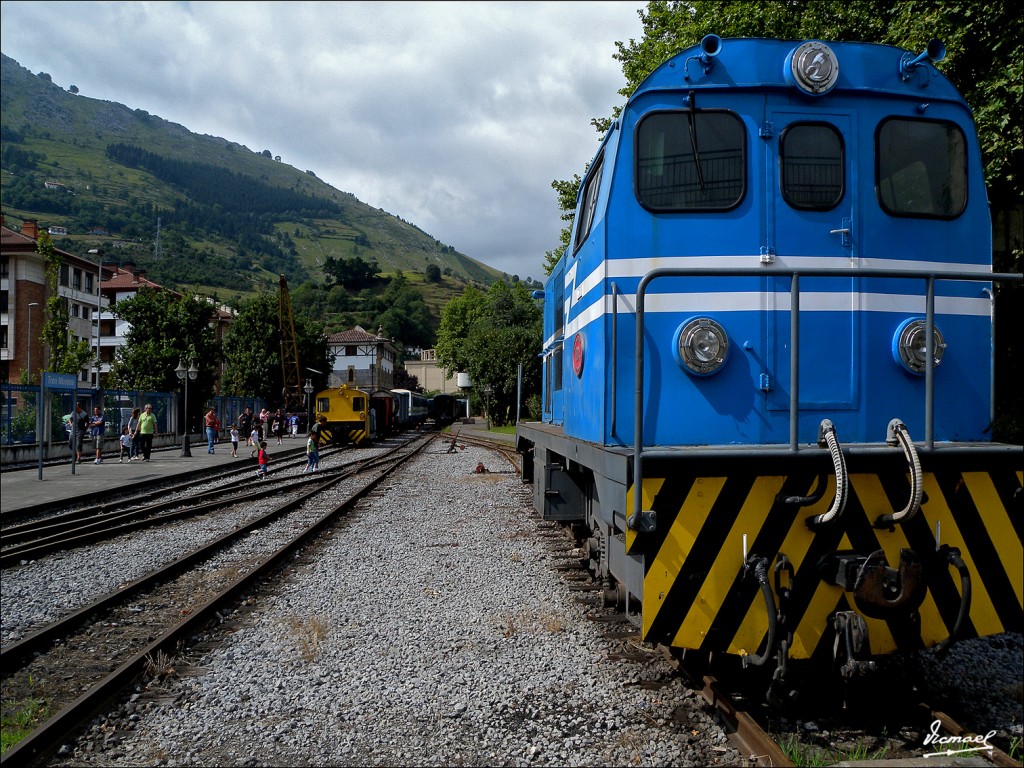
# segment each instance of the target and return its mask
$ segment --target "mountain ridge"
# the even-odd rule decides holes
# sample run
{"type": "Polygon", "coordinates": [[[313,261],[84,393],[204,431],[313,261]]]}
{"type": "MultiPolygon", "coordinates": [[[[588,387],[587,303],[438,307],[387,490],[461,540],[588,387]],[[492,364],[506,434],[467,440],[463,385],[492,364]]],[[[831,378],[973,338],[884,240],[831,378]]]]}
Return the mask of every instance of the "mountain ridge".
{"type": "Polygon", "coordinates": [[[68,229],[68,236],[54,236],[57,246],[80,254],[92,247],[103,247],[117,259],[143,265],[154,279],[176,289],[188,285],[247,294],[276,284],[280,273],[297,282],[322,280],[320,268],[326,259],[359,259],[377,264],[382,273],[423,272],[433,264],[447,276],[485,285],[511,277],[437,240],[412,223],[367,204],[319,179],[313,170],[304,171],[225,138],[193,133],[186,127],[112,101],[94,99],[57,86],[43,71],[36,76],[5,54],[0,54],[0,181],[5,215],[68,229]],[[186,183],[167,181],[150,168],[123,162],[128,146],[169,162],[191,162],[197,176],[212,168],[230,172],[250,192],[277,189],[293,209],[302,198],[322,203],[301,209],[267,210],[258,215],[231,210],[224,203],[198,202],[186,183]],[[111,236],[98,236],[89,229],[105,228],[111,236]],[[111,148],[121,146],[121,161],[111,148]]]}

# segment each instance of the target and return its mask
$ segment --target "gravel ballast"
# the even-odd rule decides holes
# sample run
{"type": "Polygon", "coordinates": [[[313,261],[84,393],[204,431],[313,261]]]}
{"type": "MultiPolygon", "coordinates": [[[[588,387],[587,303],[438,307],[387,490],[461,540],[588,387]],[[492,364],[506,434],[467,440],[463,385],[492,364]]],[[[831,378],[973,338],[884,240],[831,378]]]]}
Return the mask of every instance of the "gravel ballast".
{"type": "Polygon", "coordinates": [[[351,515],[287,581],[261,594],[240,628],[203,657],[191,659],[197,669],[168,677],[121,709],[122,716],[95,723],[76,744],[64,747],[57,762],[102,765],[539,765],[736,764],[739,757],[694,692],[687,689],[664,661],[652,655],[644,662],[609,660],[610,644],[553,568],[555,556],[536,534],[539,521],[529,510],[530,491],[489,452],[472,447],[449,455],[436,443],[389,487],[351,515]],[[478,463],[500,471],[476,473],[478,463]]]}

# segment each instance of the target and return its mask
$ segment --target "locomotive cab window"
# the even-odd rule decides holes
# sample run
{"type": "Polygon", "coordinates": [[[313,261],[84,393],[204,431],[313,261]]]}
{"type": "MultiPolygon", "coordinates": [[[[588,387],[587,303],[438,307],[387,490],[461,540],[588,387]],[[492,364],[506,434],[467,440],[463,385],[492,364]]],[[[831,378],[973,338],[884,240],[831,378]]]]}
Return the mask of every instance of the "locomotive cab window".
{"type": "Polygon", "coordinates": [[[727,112],[686,110],[652,113],[643,118],[636,130],[635,170],[637,199],[646,208],[653,211],[692,211],[727,210],[736,206],[744,196],[746,180],[745,153],[745,134],[742,122],[736,115],[727,112]]]}
{"type": "Polygon", "coordinates": [[[877,194],[882,208],[892,215],[944,218],[955,218],[965,210],[967,195],[967,157],[965,136],[957,125],[948,122],[893,118],[881,123],[876,135],[877,179],[877,194]]]}
{"type": "Polygon", "coordinates": [[[322,397],[316,399],[316,408],[318,412],[330,412],[330,399],[327,397],[322,397]]]}
{"type": "Polygon", "coordinates": [[[593,223],[602,173],[603,165],[603,153],[595,163],[593,168],[587,177],[583,191],[582,204],[580,208],[580,213],[575,235],[574,252],[578,250],[589,234],[593,223]]]}
{"type": "Polygon", "coordinates": [[[780,139],[780,167],[781,193],[788,204],[796,209],[828,211],[838,205],[844,194],[844,155],[842,138],[834,126],[826,124],[793,124],[785,130],[780,139]]]}

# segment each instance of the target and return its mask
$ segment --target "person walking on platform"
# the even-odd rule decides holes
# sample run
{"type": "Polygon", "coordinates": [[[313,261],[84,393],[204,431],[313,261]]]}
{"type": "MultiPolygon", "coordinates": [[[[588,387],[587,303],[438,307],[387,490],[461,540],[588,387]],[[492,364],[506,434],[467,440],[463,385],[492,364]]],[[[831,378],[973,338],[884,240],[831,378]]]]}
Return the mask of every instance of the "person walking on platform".
{"type": "Polygon", "coordinates": [[[276,445],[282,445],[282,439],[285,427],[285,421],[283,413],[281,409],[278,409],[276,413],[272,415],[273,424],[272,427],[272,431],[276,438],[276,445]]]}
{"type": "Polygon", "coordinates": [[[237,457],[237,452],[239,444],[239,429],[237,424],[232,424],[229,434],[232,446],[232,457],[237,457]]]}
{"type": "Polygon", "coordinates": [[[136,407],[132,411],[127,425],[130,442],[129,461],[134,461],[138,459],[138,450],[139,446],[135,437],[138,427],[140,413],[140,409],[136,407]]]}
{"type": "Polygon", "coordinates": [[[205,415],[205,426],[208,445],[208,454],[215,454],[215,445],[219,437],[220,423],[216,413],[215,408],[211,407],[205,415]]]}
{"type": "Polygon", "coordinates": [[[93,416],[89,424],[89,432],[95,443],[95,458],[94,463],[98,465],[102,463],[102,449],[105,430],[105,419],[100,406],[94,406],[93,412],[93,416]]]}
{"type": "Polygon", "coordinates": [[[129,457],[129,463],[131,460],[131,453],[133,442],[130,432],[129,427],[125,426],[119,439],[120,446],[118,463],[123,463],[125,455],[129,457]]]}
{"type": "Polygon", "coordinates": [[[259,450],[260,438],[259,428],[256,425],[256,420],[254,420],[252,430],[249,437],[248,445],[254,446],[254,447],[250,454],[250,458],[255,458],[259,450]]]}
{"type": "Polygon", "coordinates": [[[147,462],[150,460],[153,439],[156,429],[156,417],[152,409],[152,405],[146,404],[142,413],[139,418],[139,422],[136,437],[142,452],[142,461],[147,462]]]}
{"type": "Polygon", "coordinates": [[[79,402],[70,416],[69,421],[74,421],[73,430],[69,432],[69,447],[72,451],[73,461],[77,461],[80,465],[83,462],[82,455],[86,433],[88,429],[89,421],[88,416],[79,402]]]}
{"type": "Polygon", "coordinates": [[[253,415],[250,407],[246,407],[244,411],[239,418],[238,423],[240,435],[245,436],[247,440],[247,446],[251,444],[250,434],[252,429],[253,419],[253,415]]]}

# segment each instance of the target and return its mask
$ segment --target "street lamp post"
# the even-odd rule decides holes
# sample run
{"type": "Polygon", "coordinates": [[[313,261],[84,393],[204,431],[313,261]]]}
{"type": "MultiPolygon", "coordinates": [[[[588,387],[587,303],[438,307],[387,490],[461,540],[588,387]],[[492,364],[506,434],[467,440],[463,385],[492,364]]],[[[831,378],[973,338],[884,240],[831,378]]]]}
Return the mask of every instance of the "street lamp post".
{"type": "Polygon", "coordinates": [[[311,407],[312,403],[311,398],[314,389],[311,383],[311,379],[307,378],[304,385],[303,390],[305,394],[307,415],[306,429],[307,435],[312,426],[312,418],[311,407]]]}
{"type": "Polygon", "coordinates": [[[96,389],[100,390],[101,352],[101,301],[102,293],[101,288],[104,251],[101,249],[92,249],[87,252],[98,256],[97,296],[96,309],[96,359],[95,363],[96,375],[96,389]]]}
{"type": "Polygon", "coordinates": [[[182,457],[191,457],[187,423],[188,387],[188,381],[197,379],[198,369],[193,361],[189,360],[189,365],[186,369],[185,362],[185,358],[179,360],[179,364],[175,370],[178,379],[184,382],[184,395],[183,430],[182,457]]]}
{"type": "Polygon", "coordinates": [[[483,390],[486,400],[486,411],[487,415],[486,420],[487,430],[489,431],[491,428],[491,417],[489,405],[489,399],[493,390],[488,384],[483,390]]]}
{"type": "MultiPolygon", "coordinates": [[[[33,340],[32,329],[32,309],[40,304],[36,302],[27,304],[28,318],[27,353],[27,360],[28,382],[31,386],[32,380],[32,365],[31,361],[33,340]]],[[[42,436],[40,428],[41,421],[42,397],[42,387],[36,401],[36,410],[34,424],[34,436],[39,448],[40,462],[39,466],[40,478],[41,480],[42,468],[41,460],[42,450],[42,436]]]]}

